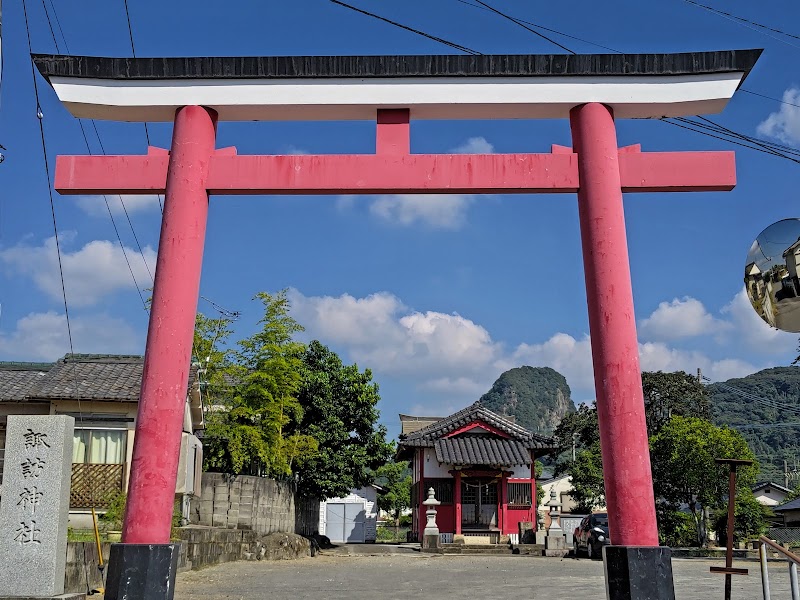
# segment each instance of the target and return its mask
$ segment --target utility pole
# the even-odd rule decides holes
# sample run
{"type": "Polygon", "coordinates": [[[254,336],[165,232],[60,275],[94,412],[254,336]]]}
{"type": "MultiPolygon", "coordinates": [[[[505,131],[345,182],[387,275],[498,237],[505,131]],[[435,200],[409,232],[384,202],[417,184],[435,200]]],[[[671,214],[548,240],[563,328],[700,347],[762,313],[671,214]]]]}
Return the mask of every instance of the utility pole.
{"type": "Polygon", "coordinates": [[[783,460],[784,470],[784,487],[788,489],[789,487],[789,477],[788,464],[787,460],[783,460]]]}

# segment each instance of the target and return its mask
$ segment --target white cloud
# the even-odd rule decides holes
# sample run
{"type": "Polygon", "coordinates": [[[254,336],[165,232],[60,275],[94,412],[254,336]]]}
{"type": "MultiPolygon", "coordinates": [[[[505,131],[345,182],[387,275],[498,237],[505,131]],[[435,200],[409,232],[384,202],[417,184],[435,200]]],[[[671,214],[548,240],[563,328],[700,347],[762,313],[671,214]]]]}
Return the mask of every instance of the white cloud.
{"type": "Polygon", "coordinates": [[[650,316],[642,320],[639,325],[639,331],[643,337],[664,340],[672,340],[697,336],[702,334],[717,333],[729,327],[729,324],[719,320],[710,315],[701,302],[691,297],[685,297],[681,299],[676,298],[670,302],[662,302],[650,316]]]}
{"type": "MultiPolygon", "coordinates": [[[[72,253],[64,248],[74,235],[61,235],[62,264],[68,301],[75,306],[84,306],[97,303],[104,296],[118,291],[135,288],[122,248],[116,243],[104,240],[92,241],[72,253]]],[[[45,240],[41,246],[19,245],[0,251],[0,260],[13,270],[31,278],[39,289],[56,301],[62,300],[62,294],[55,240],[53,236],[45,240]]],[[[140,288],[150,287],[152,282],[143,258],[137,251],[126,247],[125,251],[140,288]]],[[[142,249],[151,273],[155,274],[156,252],[149,246],[142,249]]]]}
{"type": "Polygon", "coordinates": [[[375,216],[385,221],[407,226],[419,223],[436,229],[458,229],[463,226],[466,220],[466,210],[474,200],[474,196],[461,194],[453,195],[427,194],[403,194],[401,195],[386,195],[378,196],[370,206],[370,213],[375,216]]]}
{"type": "MultiPolygon", "coordinates": [[[[403,226],[421,225],[436,229],[458,230],[466,223],[466,214],[469,207],[475,200],[475,196],[468,194],[398,194],[396,195],[378,195],[369,206],[370,214],[383,221],[403,226]]],[[[488,154],[494,152],[494,146],[482,137],[472,137],[449,152],[456,154],[488,154]]],[[[340,196],[337,202],[337,209],[348,210],[354,206],[354,196],[340,196]]]]}
{"type": "Polygon", "coordinates": [[[451,393],[469,393],[473,398],[478,390],[485,392],[501,371],[498,366],[502,355],[502,347],[494,342],[486,329],[459,315],[432,311],[420,312],[409,309],[395,296],[383,291],[363,298],[355,298],[347,294],[337,297],[306,297],[294,289],[289,294],[293,316],[306,327],[308,334],[325,342],[346,347],[352,359],[381,373],[399,376],[413,376],[419,388],[451,393]]]}
{"type": "MultiPolygon", "coordinates": [[[[458,314],[412,310],[393,294],[383,291],[359,299],[348,294],[337,297],[308,297],[292,289],[289,296],[294,317],[306,326],[309,335],[346,350],[350,359],[379,373],[412,381],[419,390],[437,394],[440,402],[450,403],[455,396],[467,401],[477,400],[504,370],[523,365],[552,367],[566,377],[575,398],[594,397],[594,383],[591,344],[588,334],[579,339],[561,331],[540,343],[522,343],[510,352],[482,326],[458,314]]],[[[758,370],[752,363],[734,358],[713,358],[704,352],[676,348],[659,341],[638,344],[642,370],[683,371],[694,374],[699,367],[704,375],[715,381],[744,376],[758,370]]],[[[664,304],[669,308],[678,305],[678,313],[689,305],[688,314],[696,317],[695,330],[700,325],[739,335],[738,316],[728,321],[711,317],[697,300],[691,298],[664,304]]]]}
{"type": "Polygon", "coordinates": [[[770,114],[765,120],[758,125],[757,134],[780,140],[785,143],[795,145],[800,144],[800,107],[793,105],[800,105],[800,88],[793,87],[786,90],[783,94],[783,103],[779,110],[770,114]]]}
{"type": "MultiPolygon", "coordinates": [[[[70,351],[65,315],[50,311],[43,313],[32,313],[22,318],[17,322],[14,330],[8,333],[0,332],[0,356],[7,359],[52,361],[63,356],[70,351]]],[[[70,322],[75,353],[114,353],[129,354],[142,352],[142,341],[136,331],[126,322],[103,314],[89,316],[71,317],[70,322]]]]}
{"type": "Polygon", "coordinates": [[[541,344],[520,344],[514,352],[511,361],[511,367],[526,364],[533,366],[549,366],[565,376],[572,390],[581,393],[590,392],[594,390],[593,370],[590,339],[588,335],[579,340],[565,333],[557,333],[541,344]]]}
{"type": "Polygon", "coordinates": [[[102,196],[81,196],[77,198],[77,204],[79,208],[92,217],[107,217],[109,208],[115,217],[122,214],[127,210],[128,215],[147,212],[156,210],[159,205],[159,196],[155,195],[108,195],[104,197],[108,203],[108,209],[102,196]]]}
{"type": "Polygon", "coordinates": [[[455,154],[489,154],[494,153],[494,146],[483,137],[472,137],[462,144],[451,150],[451,152],[455,154]]]}
{"type": "Polygon", "coordinates": [[[797,335],[785,332],[772,328],[760,318],[753,308],[747,296],[746,292],[743,288],[720,312],[730,320],[732,327],[731,333],[750,350],[760,353],[776,355],[784,354],[793,351],[797,345],[797,335]]]}
{"type": "Polygon", "coordinates": [[[643,371],[684,371],[693,375],[699,367],[704,375],[713,381],[721,381],[736,377],[743,377],[760,369],[745,361],[737,359],[729,359],[713,360],[703,353],[696,351],[671,348],[662,343],[646,343],[639,346],[640,354],[640,366],[643,371]]]}

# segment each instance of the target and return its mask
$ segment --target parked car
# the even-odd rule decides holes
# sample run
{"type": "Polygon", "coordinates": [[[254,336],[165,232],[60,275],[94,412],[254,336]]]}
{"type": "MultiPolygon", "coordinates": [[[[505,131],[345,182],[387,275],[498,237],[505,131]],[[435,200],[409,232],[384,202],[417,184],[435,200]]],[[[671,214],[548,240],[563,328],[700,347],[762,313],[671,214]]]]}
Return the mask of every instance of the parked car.
{"type": "Polygon", "coordinates": [[[577,558],[584,550],[589,558],[601,558],[602,554],[602,547],[609,544],[609,532],[608,517],[607,513],[594,513],[585,517],[574,531],[573,535],[574,541],[574,553],[577,558]]]}

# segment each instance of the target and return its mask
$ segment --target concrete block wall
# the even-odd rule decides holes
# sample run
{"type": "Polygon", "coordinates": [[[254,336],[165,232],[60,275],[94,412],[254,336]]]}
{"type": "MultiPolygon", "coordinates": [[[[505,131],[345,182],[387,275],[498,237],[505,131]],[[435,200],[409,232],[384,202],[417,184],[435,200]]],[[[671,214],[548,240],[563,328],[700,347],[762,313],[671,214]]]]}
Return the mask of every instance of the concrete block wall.
{"type": "Polygon", "coordinates": [[[202,473],[201,496],[192,500],[190,519],[190,523],[212,527],[253,531],[263,535],[275,532],[294,532],[296,519],[294,494],[289,484],[265,478],[250,476],[234,476],[218,473],[202,473]]]}

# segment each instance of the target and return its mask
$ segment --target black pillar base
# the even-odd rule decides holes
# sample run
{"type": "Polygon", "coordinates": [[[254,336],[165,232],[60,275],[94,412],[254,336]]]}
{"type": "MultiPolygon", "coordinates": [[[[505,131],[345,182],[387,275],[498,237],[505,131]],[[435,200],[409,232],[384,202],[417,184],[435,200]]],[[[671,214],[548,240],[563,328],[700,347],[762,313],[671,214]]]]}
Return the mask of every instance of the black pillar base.
{"type": "Polygon", "coordinates": [[[603,549],[607,600],[675,600],[670,547],[616,546],[608,546],[603,549]]]}
{"type": "Polygon", "coordinates": [[[173,600],[179,553],[179,546],[175,544],[130,544],[118,543],[111,546],[104,599],[109,600],[173,600]]]}

